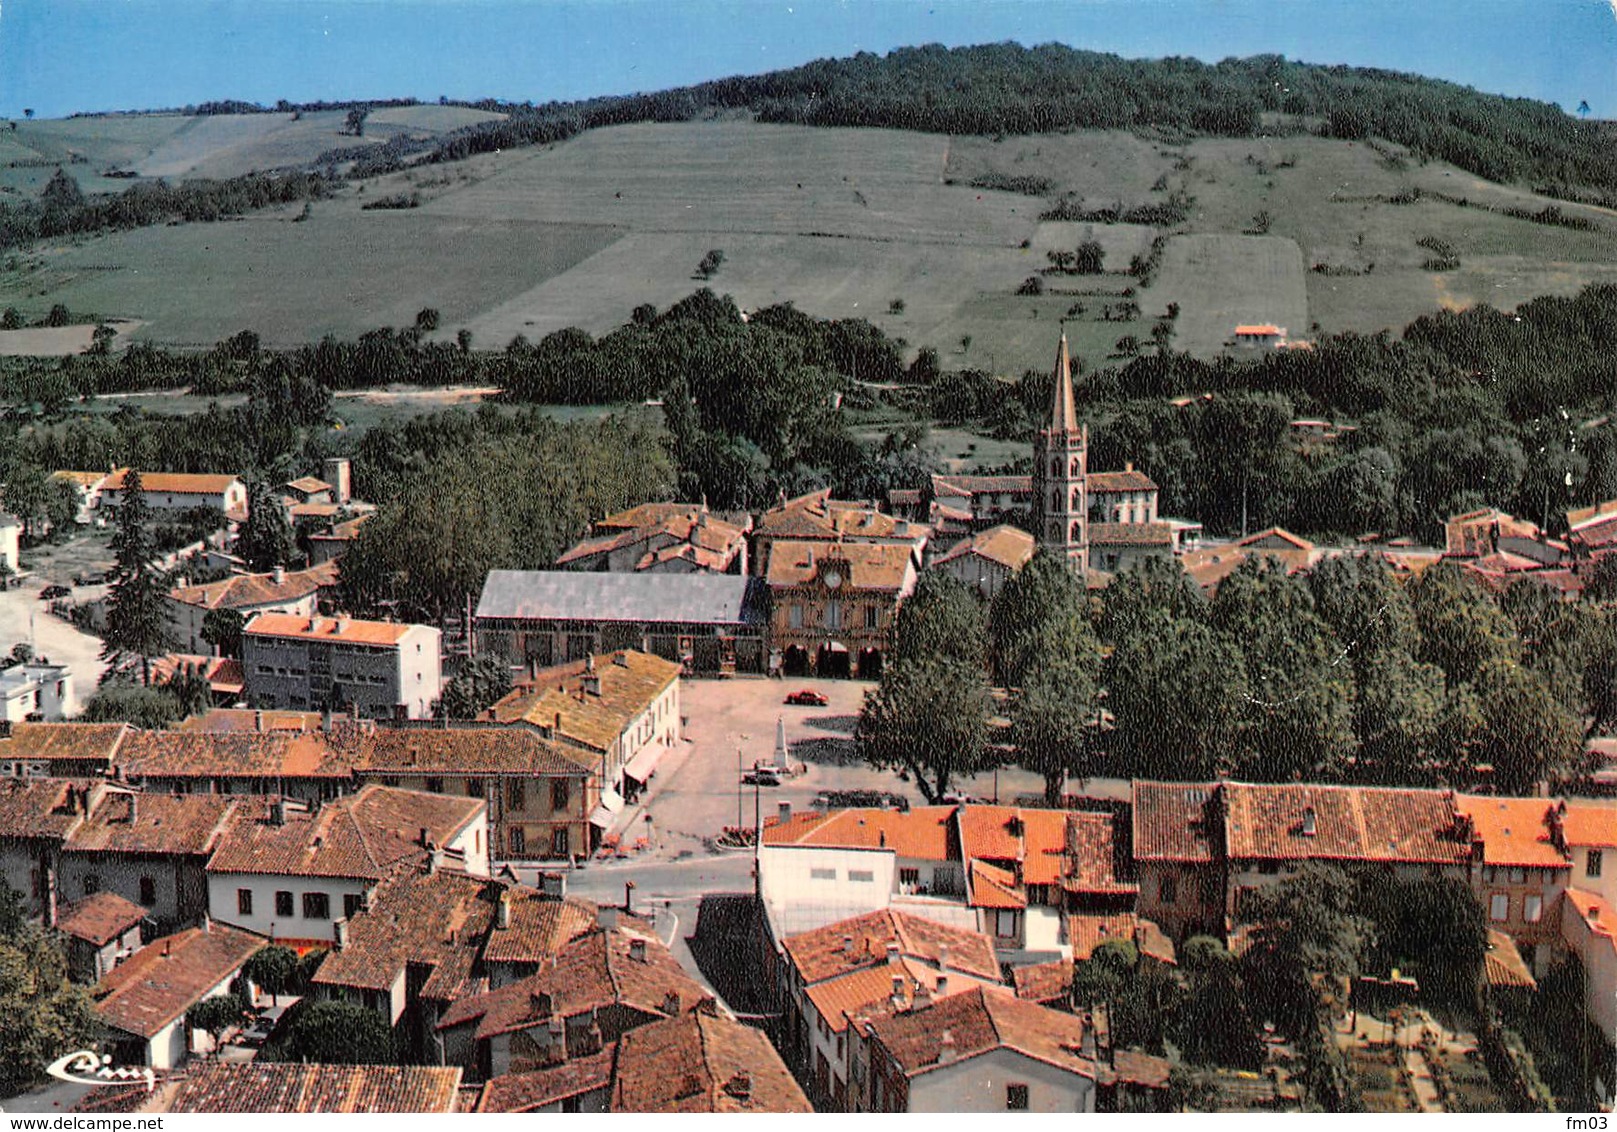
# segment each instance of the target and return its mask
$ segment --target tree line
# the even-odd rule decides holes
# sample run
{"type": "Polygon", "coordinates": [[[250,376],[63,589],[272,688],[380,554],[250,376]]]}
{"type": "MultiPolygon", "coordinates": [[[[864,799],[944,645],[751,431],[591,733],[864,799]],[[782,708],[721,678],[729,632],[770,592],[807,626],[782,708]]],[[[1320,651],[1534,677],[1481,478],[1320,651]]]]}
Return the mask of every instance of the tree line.
{"type": "Polygon", "coordinates": [[[878,687],[867,696],[856,733],[864,758],[877,767],[908,771],[929,800],[941,799],[958,779],[1012,763],[1044,776],[1047,801],[1058,802],[1064,781],[1089,777],[1347,782],[1531,792],[1538,783],[1575,780],[1583,771],[1582,739],[1617,725],[1617,589],[1602,575],[1582,602],[1566,605],[1540,586],[1518,585],[1498,599],[1464,571],[1444,563],[1406,584],[1376,556],[1329,559],[1305,579],[1260,559],[1246,562],[1207,599],[1174,562],[1150,560],[1117,576],[1096,601],[1058,558],[1042,551],[984,608],[971,589],[932,571],[900,611],[896,649],[878,687]],[[991,710],[991,684],[1008,690],[991,710]]]}

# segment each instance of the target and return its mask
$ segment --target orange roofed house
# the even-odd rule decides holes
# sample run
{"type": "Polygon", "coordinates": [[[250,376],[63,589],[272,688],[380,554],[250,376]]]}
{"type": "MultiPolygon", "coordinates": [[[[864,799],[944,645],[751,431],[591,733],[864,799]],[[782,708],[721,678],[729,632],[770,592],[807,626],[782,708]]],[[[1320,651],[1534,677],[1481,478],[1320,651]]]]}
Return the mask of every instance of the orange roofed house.
{"type": "Polygon", "coordinates": [[[777,997],[784,1010],[784,1052],[820,1103],[841,1110],[851,1109],[864,1084],[853,1071],[853,1042],[849,1034],[850,1020],[882,1002],[921,1003],[984,984],[1000,984],[1000,967],[992,942],[979,932],[938,923],[918,915],[889,909],[857,916],[785,938],[777,982],[777,997]]]}
{"type": "Polygon", "coordinates": [[[429,719],[433,704],[442,696],[441,631],[431,626],[270,613],[255,616],[243,630],[242,662],[248,700],[256,708],[310,710],[354,708],[369,718],[429,719]]]}
{"type": "MultiPolygon", "coordinates": [[[[200,474],[141,471],[140,477],[147,506],[153,510],[174,512],[200,508],[216,509],[235,521],[247,517],[247,488],[238,476],[226,474],[200,474]]],[[[115,512],[125,503],[127,479],[131,470],[126,468],[117,470],[100,483],[97,490],[102,508],[115,512]]]]}
{"type": "Polygon", "coordinates": [[[904,911],[989,937],[1006,961],[1027,962],[1071,956],[1067,916],[1132,911],[1137,890],[1110,815],[979,805],[918,808],[907,813],[882,810],[848,810],[783,816],[765,827],[759,858],[759,882],[769,929],[776,941],[851,916],[881,910],[904,911]]]}
{"type": "Polygon", "coordinates": [[[358,915],[381,883],[400,868],[417,868],[429,863],[484,877],[489,873],[486,807],[481,800],[370,786],[353,795],[310,810],[278,799],[254,802],[252,810],[244,808],[220,840],[207,867],[208,901],[214,918],[300,948],[332,946],[340,925],[358,915]]]}

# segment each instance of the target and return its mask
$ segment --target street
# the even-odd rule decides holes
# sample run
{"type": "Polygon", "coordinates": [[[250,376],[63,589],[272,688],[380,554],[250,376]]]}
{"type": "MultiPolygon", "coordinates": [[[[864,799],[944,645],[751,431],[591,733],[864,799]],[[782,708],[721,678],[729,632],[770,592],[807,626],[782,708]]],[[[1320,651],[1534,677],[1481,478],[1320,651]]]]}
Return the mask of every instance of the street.
{"type": "Polygon", "coordinates": [[[99,657],[103,642],[48,612],[46,603],[37,598],[43,582],[35,585],[0,592],[0,655],[9,654],[16,643],[33,642],[36,654],[56,663],[68,665],[72,674],[74,694],[68,706],[69,713],[76,713],[93,694],[106,665],[99,657]]]}

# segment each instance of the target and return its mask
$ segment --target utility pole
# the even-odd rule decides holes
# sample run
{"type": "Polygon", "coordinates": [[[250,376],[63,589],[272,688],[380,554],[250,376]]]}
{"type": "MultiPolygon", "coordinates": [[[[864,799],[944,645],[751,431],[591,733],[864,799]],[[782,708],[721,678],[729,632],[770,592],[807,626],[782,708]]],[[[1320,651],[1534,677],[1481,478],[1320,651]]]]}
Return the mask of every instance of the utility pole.
{"type": "Polygon", "coordinates": [[[742,748],[738,745],[737,750],[737,826],[739,830],[743,825],[743,781],[744,773],[742,764],[743,760],[742,748]]]}

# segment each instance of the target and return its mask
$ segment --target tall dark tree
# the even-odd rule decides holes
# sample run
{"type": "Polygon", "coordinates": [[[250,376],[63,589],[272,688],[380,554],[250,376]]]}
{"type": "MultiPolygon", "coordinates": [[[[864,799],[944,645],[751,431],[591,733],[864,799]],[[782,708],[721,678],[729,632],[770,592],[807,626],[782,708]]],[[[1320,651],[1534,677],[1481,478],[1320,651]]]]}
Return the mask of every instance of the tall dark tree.
{"type": "Polygon", "coordinates": [[[986,650],[983,609],[974,592],[965,583],[941,571],[929,570],[922,573],[914,591],[904,602],[898,614],[893,659],[901,662],[914,660],[947,659],[983,665],[986,650]]]}
{"type": "Polygon", "coordinates": [[[296,542],[283,505],[265,484],[256,482],[249,486],[247,517],[240,530],[236,547],[236,553],[246,561],[250,570],[260,573],[287,566],[296,552],[296,542]]]}
{"type": "Polygon", "coordinates": [[[875,768],[910,772],[929,804],[940,801],[956,777],[977,774],[994,766],[994,757],[987,747],[988,689],[981,664],[949,659],[922,659],[889,664],[878,687],[868,692],[856,727],[856,738],[862,758],[875,768]]]}
{"type": "Polygon", "coordinates": [[[171,645],[165,605],[166,592],[154,563],[156,553],[149,530],[150,515],[139,471],[131,469],[125,480],[112,547],[116,557],[107,604],[107,620],[101,657],[114,663],[139,657],[144,685],[151,685],[150,658],[166,653],[171,645]]]}
{"type": "Polygon", "coordinates": [[[473,719],[505,695],[512,689],[512,675],[510,665],[500,657],[484,656],[469,661],[459,673],[446,683],[437,713],[442,719],[473,719]]]}
{"type": "Polygon", "coordinates": [[[101,1028],[88,992],[69,981],[65,956],[41,927],[26,920],[20,895],[0,881],[0,1048],[7,1052],[0,1060],[0,1096],[13,1097],[44,1077],[44,1068],[61,1056],[89,1045],[101,1028]]]}

